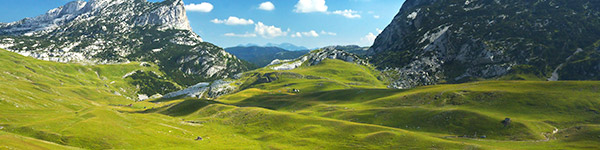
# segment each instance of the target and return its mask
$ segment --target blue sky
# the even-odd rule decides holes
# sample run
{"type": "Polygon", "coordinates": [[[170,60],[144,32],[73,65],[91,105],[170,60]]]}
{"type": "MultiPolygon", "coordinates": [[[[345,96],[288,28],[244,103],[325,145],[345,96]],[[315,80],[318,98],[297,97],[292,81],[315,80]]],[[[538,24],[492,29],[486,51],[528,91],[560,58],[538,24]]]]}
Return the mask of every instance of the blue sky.
{"type": "MultiPolygon", "coordinates": [[[[241,44],[253,43],[261,45],[268,43],[290,43],[311,48],[321,47],[331,45],[343,45],[354,44],[364,46],[370,46],[375,36],[389,24],[405,0],[183,0],[186,4],[187,14],[193,30],[201,36],[205,41],[210,42],[222,47],[229,47],[241,44]]],[[[4,0],[0,8],[0,22],[12,22],[27,17],[34,17],[44,13],[48,10],[66,4],[70,0],[4,0]]],[[[152,1],[162,1],[160,0],[148,0],[152,1]]]]}

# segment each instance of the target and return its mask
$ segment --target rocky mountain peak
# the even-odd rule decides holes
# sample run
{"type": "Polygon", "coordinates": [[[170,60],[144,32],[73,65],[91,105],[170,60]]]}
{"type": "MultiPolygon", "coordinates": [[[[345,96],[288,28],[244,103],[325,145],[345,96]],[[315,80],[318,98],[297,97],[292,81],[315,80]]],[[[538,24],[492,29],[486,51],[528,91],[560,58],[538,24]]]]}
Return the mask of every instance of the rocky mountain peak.
{"type": "Polygon", "coordinates": [[[532,74],[540,79],[544,79],[559,76],[558,80],[571,79],[583,80],[600,78],[598,74],[600,70],[593,68],[600,65],[597,58],[587,56],[595,56],[595,49],[600,37],[600,4],[586,1],[552,0],[533,0],[529,1],[513,0],[500,1],[468,0],[407,0],[393,20],[376,39],[369,51],[372,63],[387,72],[396,72],[397,80],[389,87],[400,88],[409,88],[417,86],[435,84],[440,82],[457,83],[480,79],[498,78],[513,73],[523,73],[532,74]]]}
{"type": "Polygon", "coordinates": [[[138,25],[155,24],[160,25],[164,28],[171,28],[185,30],[192,30],[185,11],[184,4],[182,0],[168,0],[160,3],[161,6],[155,9],[149,13],[143,15],[137,18],[134,24],[138,25]]]}
{"type": "Polygon", "coordinates": [[[63,6],[59,7],[60,8],[50,10],[47,14],[54,14],[58,13],[58,15],[65,15],[72,14],[76,14],[81,10],[83,9],[87,2],[83,1],[72,1],[63,6]]]}
{"type": "Polygon", "coordinates": [[[46,14],[31,18],[27,18],[16,22],[0,25],[0,35],[4,35],[8,34],[13,35],[35,35],[35,32],[42,32],[47,33],[52,32],[60,26],[69,26],[68,23],[75,24],[93,20],[110,23],[120,24],[120,28],[130,28],[138,26],[149,26],[147,25],[157,26],[164,30],[165,29],[192,30],[185,11],[183,0],[171,0],[154,3],[138,0],[90,0],[89,2],[81,1],[76,1],[70,2],[63,6],[50,10],[46,14]]]}
{"type": "Polygon", "coordinates": [[[439,0],[406,0],[403,4],[400,10],[400,12],[408,11],[416,7],[418,7],[422,5],[431,4],[439,0]]]}
{"type": "Polygon", "coordinates": [[[148,2],[144,0],[89,0],[88,2],[82,1],[75,1],[58,8],[52,10],[45,14],[32,19],[27,19],[7,24],[0,24],[0,47],[27,56],[50,61],[100,64],[111,63],[122,63],[132,61],[146,61],[155,63],[177,82],[181,85],[192,85],[202,81],[210,81],[229,77],[239,72],[247,70],[249,65],[228,53],[218,46],[205,42],[191,29],[182,0],[167,0],[160,2],[148,2]]]}
{"type": "Polygon", "coordinates": [[[82,9],[86,6],[86,2],[82,1],[74,1],[66,4],[66,5],[53,9],[49,10],[46,14],[42,15],[32,18],[26,18],[22,20],[6,24],[0,25],[0,34],[11,34],[18,35],[25,34],[37,31],[49,30],[53,29],[70,21],[82,13],[82,9]]]}

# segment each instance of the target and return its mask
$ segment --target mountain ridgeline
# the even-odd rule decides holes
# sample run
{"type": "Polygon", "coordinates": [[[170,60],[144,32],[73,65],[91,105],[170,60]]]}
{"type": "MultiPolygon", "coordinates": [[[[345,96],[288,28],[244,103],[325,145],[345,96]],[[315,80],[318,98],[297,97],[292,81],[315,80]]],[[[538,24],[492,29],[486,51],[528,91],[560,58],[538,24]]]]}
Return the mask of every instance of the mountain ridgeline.
{"type": "Polygon", "coordinates": [[[468,0],[407,0],[393,20],[376,39],[369,52],[373,64],[386,73],[394,77],[395,81],[389,86],[395,88],[411,88],[416,86],[440,83],[458,83],[482,79],[506,78],[510,79],[561,80],[600,80],[600,3],[591,1],[549,0],[508,0],[504,1],[468,0]]]}
{"type": "Polygon", "coordinates": [[[290,51],[282,48],[276,47],[268,47],[250,46],[246,47],[242,46],[238,46],[236,47],[226,48],[225,50],[243,60],[245,60],[258,66],[258,67],[262,67],[266,66],[274,60],[277,59],[294,59],[310,52],[307,50],[290,51]]]}
{"type": "MultiPolygon", "coordinates": [[[[251,46],[244,46],[240,45],[235,47],[225,48],[226,51],[236,56],[241,59],[257,65],[258,67],[262,67],[266,66],[275,60],[291,60],[312,52],[308,50],[289,50],[289,48],[283,48],[275,46],[267,46],[263,47],[259,46],[253,46],[249,44],[251,46]]],[[[367,54],[368,47],[361,47],[357,45],[338,45],[334,46],[328,46],[320,49],[334,49],[343,51],[354,54],[358,56],[363,57],[367,54]]],[[[283,43],[279,45],[286,45],[286,43],[283,43]]],[[[270,43],[266,45],[274,45],[270,43]]],[[[287,45],[292,45],[288,43],[287,45]]]]}
{"type": "Polygon", "coordinates": [[[92,0],[88,1],[75,1],[49,11],[45,14],[34,18],[27,18],[16,22],[0,24],[0,47],[28,56],[40,59],[61,62],[73,62],[99,64],[112,63],[121,63],[131,61],[144,61],[156,63],[171,79],[182,85],[192,85],[201,81],[207,81],[229,77],[240,72],[248,70],[248,63],[240,60],[217,46],[203,41],[200,36],[193,32],[188,21],[182,0],[167,0],[155,3],[144,0],[92,0]]]}
{"type": "Polygon", "coordinates": [[[298,51],[309,50],[309,48],[303,46],[299,46],[289,43],[284,43],[276,44],[272,43],[269,43],[265,44],[265,47],[277,47],[282,48],[286,50],[293,51],[298,51]]]}

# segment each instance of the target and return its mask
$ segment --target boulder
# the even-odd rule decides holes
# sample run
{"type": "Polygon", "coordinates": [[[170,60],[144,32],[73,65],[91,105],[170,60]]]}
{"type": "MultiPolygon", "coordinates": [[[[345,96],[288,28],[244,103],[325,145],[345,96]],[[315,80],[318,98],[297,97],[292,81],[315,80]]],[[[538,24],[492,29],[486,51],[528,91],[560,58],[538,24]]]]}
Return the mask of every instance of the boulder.
{"type": "Polygon", "coordinates": [[[509,126],[512,121],[510,118],[505,118],[502,122],[502,123],[504,126],[505,127],[509,126]]]}

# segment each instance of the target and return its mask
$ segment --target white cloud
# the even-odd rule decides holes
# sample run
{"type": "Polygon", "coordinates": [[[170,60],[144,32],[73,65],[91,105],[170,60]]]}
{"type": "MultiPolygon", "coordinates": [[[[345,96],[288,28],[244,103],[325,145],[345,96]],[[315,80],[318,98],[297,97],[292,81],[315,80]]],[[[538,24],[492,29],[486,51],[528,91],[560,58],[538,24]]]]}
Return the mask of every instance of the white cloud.
{"type": "Polygon", "coordinates": [[[213,6],[213,5],[207,2],[203,2],[199,4],[190,3],[192,4],[185,5],[185,9],[189,11],[203,12],[208,13],[206,12],[211,12],[214,7],[213,6]]]}
{"type": "Polygon", "coordinates": [[[372,45],[374,42],[377,36],[371,32],[368,33],[368,34],[361,38],[361,41],[365,42],[368,45],[372,45]]]}
{"type": "Polygon", "coordinates": [[[254,33],[237,34],[233,33],[227,33],[225,34],[224,35],[224,36],[235,37],[255,37],[258,36],[254,33]]]}
{"type": "Polygon", "coordinates": [[[331,13],[341,15],[347,18],[358,18],[362,17],[358,14],[357,13],[359,12],[349,9],[345,9],[347,10],[337,10],[331,13]]]}
{"type": "Polygon", "coordinates": [[[291,37],[318,37],[319,35],[316,31],[312,30],[311,31],[305,32],[296,32],[296,33],[291,35],[291,37]]]}
{"type": "Polygon", "coordinates": [[[295,33],[290,36],[294,38],[298,37],[302,37],[302,34],[298,32],[295,33]]]}
{"type": "Polygon", "coordinates": [[[378,15],[373,15],[373,18],[378,19],[381,17],[378,15]]]}
{"type": "Polygon", "coordinates": [[[320,33],[322,35],[327,35],[336,36],[337,34],[333,32],[327,32],[322,30],[320,33]]]}
{"type": "Polygon", "coordinates": [[[294,11],[298,13],[302,13],[321,12],[327,12],[328,7],[325,3],[325,0],[299,0],[297,4],[295,5],[295,9],[294,11]]]}
{"type": "Polygon", "coordinates": [[[349,9],[341,10],[337,10],[332,12],[328,11],[328,7],[326,4],[325,0],[299,0],[295,7],[294,11],[297,13],[306,13],[319,12],[327,14],[334,14],[341,15],[347,18],[361,18],[361,15],[356,11],[349,9]]]}
{"type": "MultiPolygon", "coordinates": [[[[274,26],[270,26],[266,25],[261,22],[257,22],[259,23],[255,24],[255,33],[258,35],[260,35],[265,38],[272,38],[281,36],[285,36],[287,35],[287,31],[284,31],[280,28],[274,26]]],[[[288,30],[289,32],[289,29],[288,30]]]]}
{"type": "Polygon", "coordinates": [[[220,20],[218,19],[214,19],[210,21],[216,24],[223,24],[223,23],[227,25],[247,25],[254,24],[254,21],[250,19],[245,19],[232,16],[231,16],[227,19],[220,20]]]}
{"type": "Polygon", "coordinates": [[[271,11],[275,9],[275,7],[272,2],[268,1],[266,2],[264,2],[259,5],[259,9],[269,11],[271,11]]]}
{"type": "MultiPolygon", "coordinates": [[[[224,34],[224,36],[233,37],[255,37],[260,36],[264,38],[273,38],[283,36],[287,36],[287,35],[290,30],[284,31],[280,28],[273,26],[266,25],[261,22],[259,22],[255,24],[255,26],[254,33],[250,33],[246,32],[245,34],[228,33],[224,34]]],[[[223,20],[221,20],[215,19],[217,20],[212,20],[212,22],[227,23],[223,20]]]]}
{"type": "Polygon", "coordinates": [[[319,35],[316,31],[312,30],[308,32],[302,32],[303,36],[310,37],[318,37],[319,35]]]}

